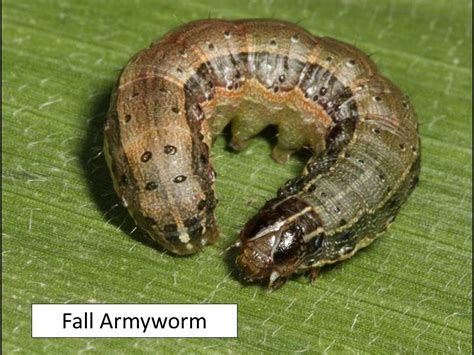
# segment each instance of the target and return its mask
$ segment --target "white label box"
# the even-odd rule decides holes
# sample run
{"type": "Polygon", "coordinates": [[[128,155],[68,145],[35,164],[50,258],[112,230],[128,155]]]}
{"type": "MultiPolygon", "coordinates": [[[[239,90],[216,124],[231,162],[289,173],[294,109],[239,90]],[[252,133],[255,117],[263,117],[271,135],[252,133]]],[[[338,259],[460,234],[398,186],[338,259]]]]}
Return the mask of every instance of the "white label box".
{"type": "Polygon", "coordinates": [[[237,304],[32,304],[32,337],[45,337],[49,338],[58,337],[91,337],[95,338],[110,337],[131,337],[183,338],[190,337],[237,337],[238,320],[237,315],[237,304]]]}

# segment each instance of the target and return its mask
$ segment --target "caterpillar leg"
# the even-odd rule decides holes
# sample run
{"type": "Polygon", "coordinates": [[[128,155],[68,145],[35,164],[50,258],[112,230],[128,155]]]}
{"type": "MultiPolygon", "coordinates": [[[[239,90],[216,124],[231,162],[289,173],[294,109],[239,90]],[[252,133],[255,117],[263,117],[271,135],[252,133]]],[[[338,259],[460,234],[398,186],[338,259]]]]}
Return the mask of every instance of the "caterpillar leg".
{"type": "Polygon", "coordinates": [[[268,290],[272,291],[277,289],[281,287],[286,281],[286,277],[281,277],[278,272],[274,271],[273,271],[270,276],[268,285],[267,286],[268,290]]]}
{"type": "Polygon", "coordinates": [[[277,144],[273,149],[272,152],[272,158],[278,163],[283,164],[287,163],[287,162],[292,154],[297,150],[293,149],[288,149],[277,144]]]}
{"type": "Polygon", "coordinates": [[[292,122],[281,121],[278,127],[278,141],[272,152],[272,156],[274,160],[278,162],[283,164],[287,162],[291,155],[298,150],[309,143],[308,135],[303,132],[302,125],[296,125],[292,122]]]}
{"type": "Polygon", "coordinates": [[[320,273],[321,267],[314,267],[310,269],[309,270],[309,274],[310,280],[312,284],[315,284],[317,278],[319,277],[320,273]]]}
{"type": "Polygon", "coordinates": [[[252,120],[252,117],[248,117],[237,117],[232,120],[232,137],[230,145],[234,150],[241,151],[247,147],[250,139],[261,132],[268,124],[268,122],[264,120],[252,120]]]}

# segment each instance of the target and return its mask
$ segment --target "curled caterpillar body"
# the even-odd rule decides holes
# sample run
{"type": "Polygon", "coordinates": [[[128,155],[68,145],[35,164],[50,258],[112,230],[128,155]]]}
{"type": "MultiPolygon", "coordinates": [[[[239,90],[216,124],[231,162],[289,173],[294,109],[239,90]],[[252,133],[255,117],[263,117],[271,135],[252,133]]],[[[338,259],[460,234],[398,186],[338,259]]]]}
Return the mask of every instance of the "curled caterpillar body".
{"type": "Polygon", "coordinates": [[[400,207],[415,186],[419,172],[420,148],[415,114],[406,97],[396,86],[378,73],[375,65],[364,53],[349,45],[330,38],[315,37],[300,27],[286,22],[271,20],[200,20],[181,26],[133,57],[124,69],[112,98],[105,129],[105,151],[115,189],[137,224],[166,249],[181,255],[197,252],[206,244],[214,242],[218,235],[213,211],[217,202],[213,186],[215,174],[208,156],[213,140],[230,122],[232,126],[231,146],[238,150],[244,149],[248,141],[269,125],[278,125],[278,141],[271,154],[276,161],[285,162],[291,154],[308,145],[314,153],[301,175],[287,182],[243,229],[240,235],[240,253],[236,261],[248,281],[268,280],[273,288],[295,272],[314,268],[348,258],[361,248],[366,246],[393,221],[400,207]]]}

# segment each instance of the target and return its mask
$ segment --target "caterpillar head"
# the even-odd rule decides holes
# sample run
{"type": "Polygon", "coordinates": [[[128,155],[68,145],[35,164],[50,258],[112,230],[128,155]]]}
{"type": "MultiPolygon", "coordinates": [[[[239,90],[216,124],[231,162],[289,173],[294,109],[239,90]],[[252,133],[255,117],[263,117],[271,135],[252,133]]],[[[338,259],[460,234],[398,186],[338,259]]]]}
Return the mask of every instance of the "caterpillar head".
{"type": "Polygon", "coordinates": [[[297,196],[289,198],[277,198],[269,201],[245,226],[240,234],[240,253],[236,261],[243,275],[244,280],[251,282],[268,280],[268,288],[275,288],[283,284],[286,278],[295,272],[303,262],[308,250],[308,245],[303,238],[316,229],[320,225],[312,208],[297,196]]]}

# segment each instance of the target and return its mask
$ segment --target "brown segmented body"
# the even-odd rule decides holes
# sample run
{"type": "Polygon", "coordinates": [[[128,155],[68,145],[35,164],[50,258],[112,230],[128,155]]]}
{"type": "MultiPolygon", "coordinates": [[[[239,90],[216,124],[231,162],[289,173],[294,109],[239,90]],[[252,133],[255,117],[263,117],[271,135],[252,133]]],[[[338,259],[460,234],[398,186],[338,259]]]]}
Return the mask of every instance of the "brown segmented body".
{"type": "Polygon", "coordinates": [[[420,150],[416,117],[405,95],[393,84],[378,73],[374,63],[358,49],[333,39],[316,37],[294,24],[272,20],[202,20],[186,24],[174,30],[132,58],[123,71],[113,96],[105,129],[105,151],[116,191],[138,225],[165,248],[176,254],[191,254],[216,240],[218,234],[213,211],[217,202],[213,187],[215,174],[208,157],[213,139],[227,124],[232,123],[232,148],[244,149],[248,140],[270,124],[279,126],[278,142],[273,151],[274,160],[285,162],[292,153],[304,146],[311,147],[313,154],[301,175],[291,180],[247,223],[240,235],[240,253],[237,262],[247,280],[268,279],[273,288],[296,271],[312,269],[350,257],[359,249],[369,244],[391,221],[416,184],[419,172],[420,150]]]}

